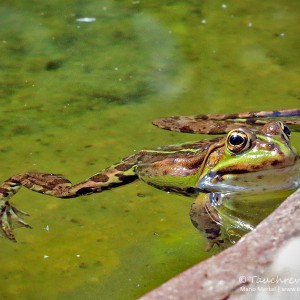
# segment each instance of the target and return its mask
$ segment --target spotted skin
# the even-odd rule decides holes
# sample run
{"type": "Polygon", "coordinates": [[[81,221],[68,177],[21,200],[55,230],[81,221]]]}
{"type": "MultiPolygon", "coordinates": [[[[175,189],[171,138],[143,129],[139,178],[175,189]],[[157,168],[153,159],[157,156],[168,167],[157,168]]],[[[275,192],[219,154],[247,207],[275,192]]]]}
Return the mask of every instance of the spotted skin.
{"type": "Polygon", "coordinates": [[[137,179],[134,169],[136,161],[136,156],[134,155],[126,158],[116,165],[104,170],[82,182],[74,185],[67,179],[61,175],[32,172],[18,174],[10,178],[0,185],[0,232],[5,237],[13,241],[16,241],[13,231],[15,224],[29,228],[31,227],[21,218],[27,214],[10,205],[9,200],[22,186],[36,192],[60,198],[73,198],[94,193],[98,193],[122,185],[129,183],[137,179]]]}
{"type": "MultiPolygon", "coordinates": [[[[257,125],[252,118],[241,126],[239,122],[230,123],[226,129],[222,128],[222,132],[226,132],[231,129],[227,136],[178,145],[166,146],[151,150],[143,150],[122,160],[118,163],[104,170],[77,184],[73,184],[62,175],[32,172],[17,174],[0,184],[0,234],[15,242],[13,231],[16,226],[31,227],[22,218],[27,215],[10,204],[9,200],[22,186],[36,192],[60,198],[72,198],[97,193],[130,183],[137,179],[162,190],[178,193],[191,197],[195,199],[191,207],[190,216],[193,225],[208,238],[208,250],[215,245],[223,246],[225,237],[221,234],[222,220],[213,200],[217,198],[215,192],[232,191],[242,188],[249,190],[257,190],[257,186],[268,189],[270,177],[275,168],[290,175],[291,180],[275,181],[274,186],[290,186],[296,179],[298,171],[295,166],[299,156],[289,143],[290,131],[280,122],[274,122],[257,125]],[[248,143],[236,145],[242,135],[248,143]],[[257,153],[261,154],[255,158],[250,158],[257,153]]],[[[196,132],[196,129],[191,127],[200,122],[203,130],[204,121],[207,129],[200,132],[211,133],[220,132],[220,128],[225,126],[225,118],[248,118],[245,114],[185,117],[174,117],[180,131],[196,132]],[[193,124],[182,120],[182,118],[193,118],[193,124]],[[209,123],[215,119],[224,123],[217,124],[209,123]]],[[[299,114],[300,110],[288,110],[290,111],[254,113],[249,114],[250,118],[267,116],[274,118],[275,116],[286,117],[288,113],[293,115],[299,114]]],[[[175,130],[174,124],[168,129],[175,130]]]]}
{"type": "Polygon", "coordinates": [[[280,119],[294,131],[300,131],[300,123],[299,119],[300,113],[300,109],[288,109],[290,110],[266,111],[250,112],[233,114],[213,115],[178,116],[157,119],[153,121],[153,124],[163,129],[187,133],[217,134],[227,133],[234,129],[239,127],[250,128],[253,130],[258,131],[267,123],[275,119],[280,119]],[[291,120],[290,118],[295,118],[295,120],[291,120]]]}
{"type": "Polygon", "coordinates": [[[191,204],[190,215],[191,221],[195,228],[204,233],[207,239],[207,246],[206,250],[209,251],[215,245],[220,246],[218,247],[223,248],[225,241],[221,234],[221,225],[219,216],[217,211],[214,206],[211,205],[211,202],[207,194],[202,194],[197,197],[195,201],[191,204]]]}

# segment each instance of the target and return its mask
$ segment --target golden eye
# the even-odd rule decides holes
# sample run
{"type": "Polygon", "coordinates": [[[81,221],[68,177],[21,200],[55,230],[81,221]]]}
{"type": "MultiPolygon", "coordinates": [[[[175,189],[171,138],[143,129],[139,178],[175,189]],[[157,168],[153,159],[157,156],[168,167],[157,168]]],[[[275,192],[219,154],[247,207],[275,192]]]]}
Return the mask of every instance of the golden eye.
{"type": "Polygon", "coordinates": [[[243,130],[239,129],[237,130],[233,130],[230,132],[229,133],[227,137],[227,147],[229,150],[231,152],[235,154],[236,154],[244,150],[249,148],[251,143],[251,140],[247,134],[243,130]]]}
{"type": "Polygon", "coordinates": [[[291,132],[287,125],[280,121],[279,122],[282,132],[282,134],[285,140],[288,141],[289,141],[291,133],[291,132]]]}

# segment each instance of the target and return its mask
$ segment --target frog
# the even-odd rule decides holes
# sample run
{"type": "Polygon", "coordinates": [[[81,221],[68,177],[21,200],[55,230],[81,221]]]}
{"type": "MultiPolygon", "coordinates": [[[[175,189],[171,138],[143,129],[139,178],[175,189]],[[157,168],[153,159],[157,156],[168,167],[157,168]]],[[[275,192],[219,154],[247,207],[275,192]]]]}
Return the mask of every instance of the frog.
{"type": "MultiPolygon", "coordinates": [[[[96,174],[81,182],[74,184],[62,175],[53,173],[33,172],[19,173],[4,181],[0,186],[0,232],[2,236],[16,242],[14,231],[16,227],[32,228],[24,219],[28,214],[12,205],[9,199],[22,187],[46,195],[64,199],[79,197],[101,192],[128,184],[138,179],[158,189],[183,195],[191,198],[192,202],[189,216],[193,225],[207,240],[207,251],[215,246],[222,247],[228,239],[232,243],[236,242],[227,238],[233,236],[240,238],[244,232],[252,230],[256,225],[251,224],[252,204],[260,201],[256,196],[249,203],[245,199],[249,196],[267,193],[271,198],[270,202],[277,202],[272,195],[282,191],[290,193],[300,186],[300,178],[299,155],[296,149],[290,144],[291,131],[300,131],[300,109],[287,109],[276,111],[261,111],[221,115],[201,115],[168,117],[154,120],[153,124],[162,129],[186,133],[203,134],[217,134],[214,138],[138,151],[96,174]],[[243,207],[247,207],[247,215],[243,211],[243,207]],[[230,224],[225,227],[225,221],[230,224]]],[[[260,207],[255,209],[260,212],[260,207]]]]}

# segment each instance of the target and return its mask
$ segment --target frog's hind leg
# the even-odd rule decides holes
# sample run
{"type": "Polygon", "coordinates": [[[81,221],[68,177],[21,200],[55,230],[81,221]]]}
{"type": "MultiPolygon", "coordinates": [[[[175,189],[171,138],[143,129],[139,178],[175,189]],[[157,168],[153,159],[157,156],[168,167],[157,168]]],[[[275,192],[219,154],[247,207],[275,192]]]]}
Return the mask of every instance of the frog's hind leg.
{"type": "Polygon", "coordinates": [[[11,178],[1,184],[0,189],[0,236],[6,237],[12,241],[16,241],[13,233],[12,228],[21,227],[25,227],[30,228],[32,227],[21,218],[29,214],[19,210],[11,205],[8,200],[16,193],[21,186],[18,182],[11,178]]]}
{"type": "Polygon", "coordinates": [[[9,203],[9,199],[23,186],[33,191],[61,198],[73,198],[99,192],[129,183],[137,179],[137,175],[135,173],[135,166],[138,155],[134,155],[124,159],[119,163],[98,173],[84,181],[74,185],[67,179],[60,175],[55,174],[39,173],[34,172],[26,173],[22,173],[11,177],[0,185],[0,234],[14,241],[16,241],[12,230],[18,226],[30,227],[21,217],[27,214],[15,208],[9,203]]]}
{"type": "Polygon", "coordinates": [[[207,237],[208,243],[206,250],[209,251],[215,244],[222,248],[224,241],[221,235],[221,230],[220,225],[221,221],[219,216],[215,208],[211,204],[211,202],[209,198],[209,194],[200,193],[194,202],[191,207],[190,213],[190,217],[193,225],[201,232],[207,237]]]}
{"type": "Polygon", "coordinates": [[[67,192],[64,192],[56,194],[53,196],[64,198],[72,198],[84,195],[101,192],[107,190],[130,183],[138,178],[135,172],[136,160],[134,155],[125,159],[118,164],[108,168],[99,173],[98,173],[84,181],[69,187],[67,192]]]}

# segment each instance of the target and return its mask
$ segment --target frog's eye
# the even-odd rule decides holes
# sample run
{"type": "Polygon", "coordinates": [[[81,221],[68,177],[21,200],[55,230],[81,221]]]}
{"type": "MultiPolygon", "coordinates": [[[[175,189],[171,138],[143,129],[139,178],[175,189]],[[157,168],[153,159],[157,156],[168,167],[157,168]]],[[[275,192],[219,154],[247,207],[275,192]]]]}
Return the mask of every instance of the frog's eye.
{"type": "Polygon", "coordinates": [[[291,132],[287,125],[281,122],[280,123],[279,121],[282,132],[283,136],[285,139],[285,140],[289,141],[291,133],[291,132]]]}
{"type": "Polygon", "coordinates": [[[236,154],[249,148],[251,144],[251,140],[246,132],[243,131],[239,129],[240,130],[234,130],[230,132],[229,133],[227,137],[227,147],[229,151],[235,154],[236,154]]]}

